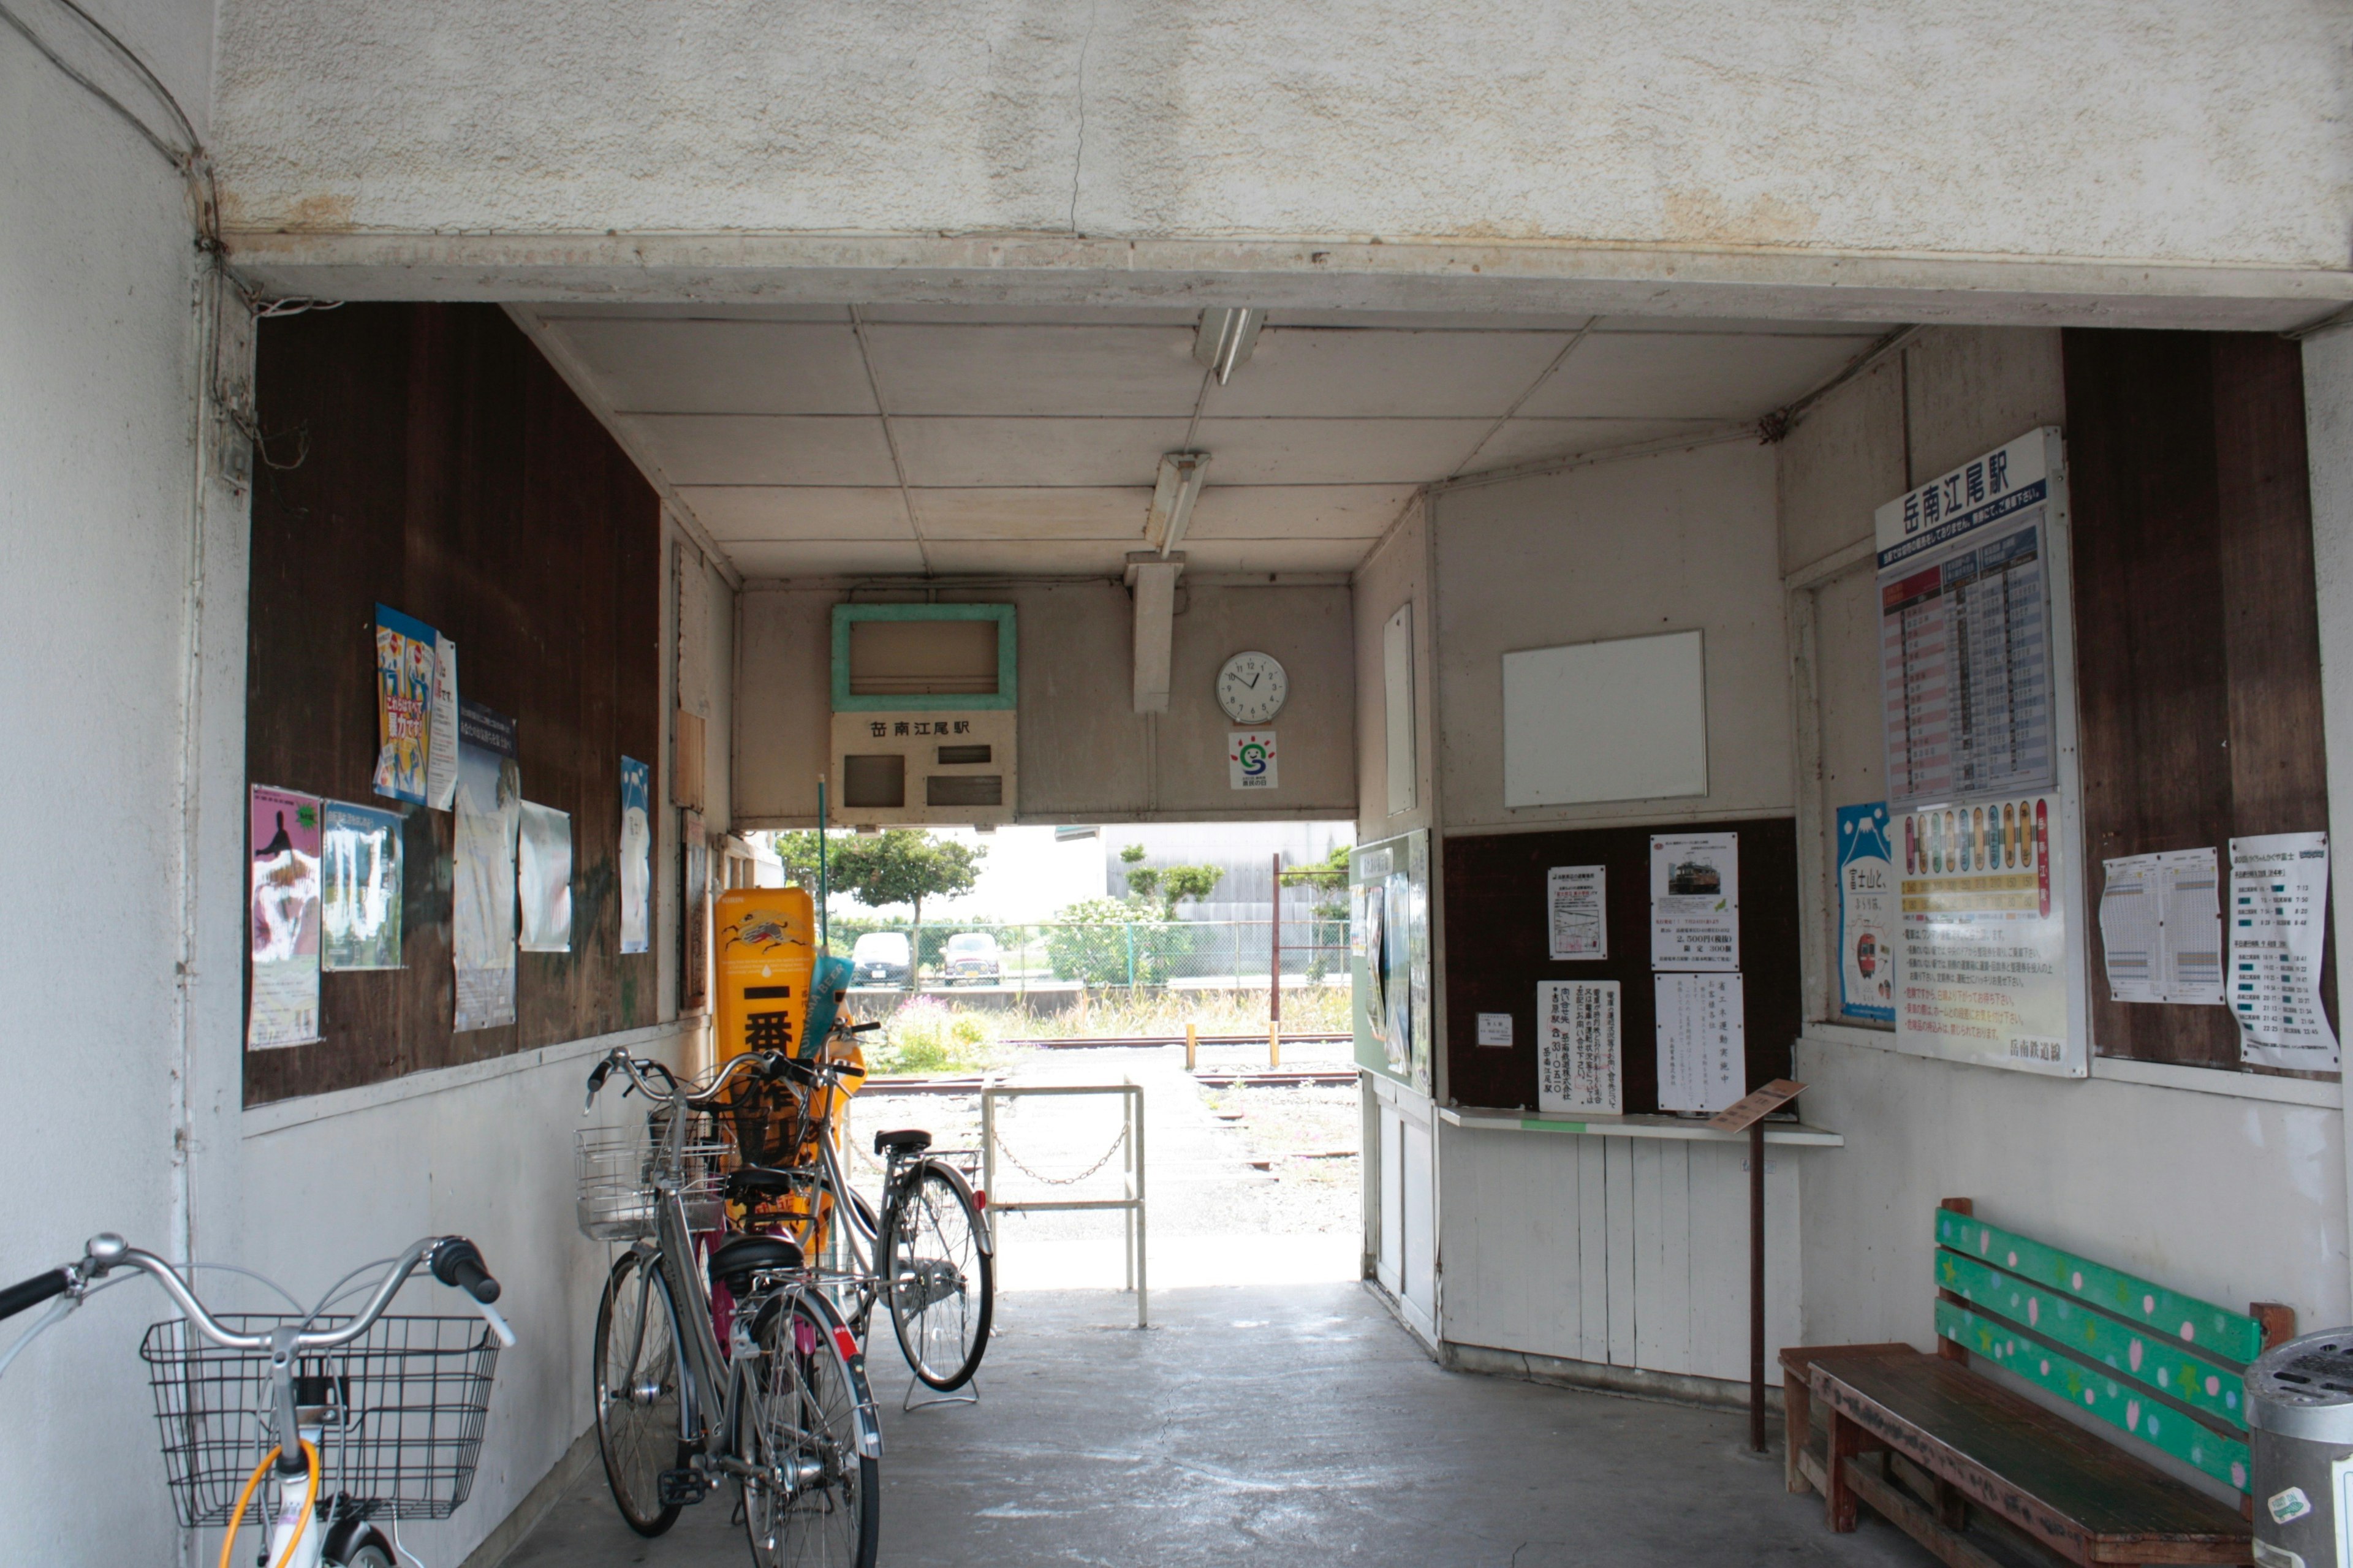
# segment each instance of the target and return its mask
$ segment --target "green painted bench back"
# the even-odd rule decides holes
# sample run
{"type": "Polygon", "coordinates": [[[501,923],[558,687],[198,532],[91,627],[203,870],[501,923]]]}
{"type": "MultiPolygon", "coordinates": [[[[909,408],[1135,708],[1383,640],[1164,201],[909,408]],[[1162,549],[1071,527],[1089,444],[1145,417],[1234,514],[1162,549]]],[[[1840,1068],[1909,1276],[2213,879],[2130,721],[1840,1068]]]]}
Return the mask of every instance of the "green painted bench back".
{"type": "Polygon", "coordinates": [[[2264,1348],[2262,1322],[1951,1210],[1938,1209],[1936,1217],[1936,1333],[2242,1492],[2250,1485],[2242,1371],[2264,1348]]]}

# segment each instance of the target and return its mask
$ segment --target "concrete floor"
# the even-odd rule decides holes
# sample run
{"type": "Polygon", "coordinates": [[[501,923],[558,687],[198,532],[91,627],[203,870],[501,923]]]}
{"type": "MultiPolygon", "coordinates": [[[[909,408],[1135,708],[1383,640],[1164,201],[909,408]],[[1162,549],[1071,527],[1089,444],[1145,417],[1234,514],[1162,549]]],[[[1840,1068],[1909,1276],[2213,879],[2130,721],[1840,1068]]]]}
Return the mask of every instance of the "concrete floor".
{"type": "MultiPolygon", "coordinates": [[[[881,1562],[894,1568],[986,1568],[1045,1563],[1121,1565],[1393,1563],[1417,1568],[1543,1568],[1546,1565],[1817,1563],[1924,1565],[1930,1560],[1900,1533],[1868,1517],[1859,1532],[1840,1538],[1824,1531],[1819,1498],[1785,1492],[1780,1461],[1744,1451],[1746,1417],[1440,1371],[1359,1285],[1201,1288],[1155,1293],[1155,1328],[1135,1331],[1129,1298],[1107,1291],[1022,1293],[1001,1302],[1001,1328],[981,1375],[983,1403],[900,1414],[904,1368],[880,1344],[876,1372],[886,1431],[881,1562]]],[[[507,1561],[507,1568],[591,1568],[641,1563],[692,1568],[747,1560],[728,1493],[689,1510],[668,1537],[642,1542],[619,1522],[593,1460],[586,1477],[507,1561]]]]}

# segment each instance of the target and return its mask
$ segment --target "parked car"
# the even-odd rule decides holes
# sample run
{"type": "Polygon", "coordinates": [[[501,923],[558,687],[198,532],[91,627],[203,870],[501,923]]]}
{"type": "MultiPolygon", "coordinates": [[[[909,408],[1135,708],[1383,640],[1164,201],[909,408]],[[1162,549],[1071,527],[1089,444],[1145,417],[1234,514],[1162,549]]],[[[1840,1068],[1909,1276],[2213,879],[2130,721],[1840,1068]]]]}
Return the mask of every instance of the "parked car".
{"type": "Polygon", "coordinates": [[[910,945],[905,934],[898,932],[870,932],[860,937],[854,946],[851,960],[854,984],[863,985],[905,985],[910,980],[910,945]]]}
{"type": "Polygon", "coordinates": [[[964,932],[952,935],[945,945],[944,971],[945,980],[951,985],[966,981],[988,984],[998,984],[1002,978],[1002,956],[998,942],[993,935],[983,932],[964,932]]]}

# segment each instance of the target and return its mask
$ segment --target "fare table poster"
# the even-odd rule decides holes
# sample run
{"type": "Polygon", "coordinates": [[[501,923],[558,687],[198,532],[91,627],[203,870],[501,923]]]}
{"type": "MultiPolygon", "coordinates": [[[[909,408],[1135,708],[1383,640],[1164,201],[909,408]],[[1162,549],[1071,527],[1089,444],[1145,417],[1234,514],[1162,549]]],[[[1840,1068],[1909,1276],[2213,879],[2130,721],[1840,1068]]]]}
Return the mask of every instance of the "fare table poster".
{"type": "Polygon", "coordinates": [[[2042,427],[1963,464],[1877,509],[1875,512],[1888,853],[1895,869],[1897,917],[1892,1001],[1899,1048],[1925,1055],[2077,1078],[2088,1071],[2081,972],[2084,941],[2066,782],[2062,777],[2069,658],[2061,610],[2065,587],[2063,489],[2056,471],[2057,431],[2042,427]]]}

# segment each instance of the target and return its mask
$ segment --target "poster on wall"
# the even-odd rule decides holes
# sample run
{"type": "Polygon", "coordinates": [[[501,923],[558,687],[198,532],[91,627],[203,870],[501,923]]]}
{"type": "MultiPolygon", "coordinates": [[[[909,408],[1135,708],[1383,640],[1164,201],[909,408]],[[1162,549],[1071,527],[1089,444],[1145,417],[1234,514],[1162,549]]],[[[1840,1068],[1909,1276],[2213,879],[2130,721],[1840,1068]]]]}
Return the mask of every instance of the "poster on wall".
{"type": "Polygon", "coordinates": [[[1881,614],[1880,659],[1887,800],[1898,811],[1977,794],[2031,795],[2056,787],[2059,748],[2054,714],[2050,459],[2056,434],[2038,428],[1877,508],[1874,516],[1881,614]]]}
{"type": "Polygon", "coordinates": [[[423,623],[378,603],[375,608],[375,639],[376,655],[380,750],[373,775],[373,789],[379,795],[419,805],[426,803],[430,721],[438,662],[437,633],[423,623]]]}
{"type": "Polygon", "coordinates": [[[1606,868],[1601,866],[1549,868],[1546,881],[1549,958],[1555,962],[1608,959],[1606,909],[1606,868]]]}
{"type": "Polygon", "coordinates": [[[648,763],[623,755],[620,760],[621,814],[618,869],[620,900],[619,941],[622,954],[641,953],[650,950],[652,836],[649,811],[650,769],[648,763]]]}
{"type": "Polygon", "coordinates": [[[427,732],[426,786],[426,804],[432,809],[447,811],[452,808],[457,782],[459,721],[456,646],[450,638],[437,634],[435,670],[427,732]]]}
{"type": "Polygon", "coordinates": [[[2067,868],[2060,796],[2042,795],[1905,814],[1900,821],[1901,874],[1897,1026],[1899,1046],[1928,1054],[2081,1076],[2084,1069],[2080,1035],[2070,1030],[2070,957],[2063,888],[2067,868]]]}
{"type": "Polygon", "coordinates": [[[249,933],[251,989],[247,1045],[256,1048],[290,1046],[319,1039],[321,952],[320,871],[321,804],[317,797],[255,784],[250,796],[249,933]]]}
{"type": "Polygon", "coordinates": [[[452,925],[455,994],[454,1030],[460,1032],[512,1024],[515,1020],[517,848],[522,805],[514,721],[481,704],[466,700],[460,707],[459,777],[454,802],[452,925]]]}
{"type": "Polygon", "coordinates": [[[2242,1060],[2245,1065],[2307,1071],[2336,1071],[2339,1065],[2339,1043],[2323,1007],[2320,992],[2325,946],[2329,847],[2325,832],[2237,837],[2230,840],[2230,1001],[2242,1035],[2242,1060]]]}
{"type": "Polygon", "coordinates": [[[537,952],[565,952],[570,951],[572,929],[572,843],[568,813],[525,800],[520,804],[517,863],[521,951],[537,952]]]}
{"type": "Polygon", "coordinates": [[[1349,859],[1351,887],[1361,890],[1361,900],[1351,895],[1359,930],[1352,935],[1351,951],[1361,942],[1362,960],[1352,959],[1352,1007],[1357,1065],[1408,1084],[1422,1094],[1430,1092],[1431,1076],[1432,1003],[1429,900],[1430,850],[1428,831],[1419,829],[1380,842],[1355,847],[1349,859]]]}
{"type": "Polygon", "coordinates": [[[323,805],[320,862],[322,969],[329,972],[391,970],[402,968],[403,820],[398,814],[330,800],[323,805]]]}
{"type": "Polygon", "coordinates": [[[2113,858],[2104,861],[2104,882],[2097,915],[2111,998],[2116,1002],[2214,1005],[2223,1005],[2222,947],[2217,852],[2211,847],[2113,858]]]}
{"type": "Polygon", "coordinates": [[[1706,973],[1654,974],[1659,1106],[1662,1111],[1713,1113],[1734,1104],[1746,1093],[1745,1047],[1745,985],[1738,973],[1706,973]]]}
{"type": "Polygon", "coordinates": [[[1685,971],[1736,971],[1740,967],[1737,833],[1652,837],[1651,847],[1651,964],[1654,969],[1685,971]]]}
{"type": "Polygon", "coordinates": [[[1539,1111],[1616,1116],[1623,1113],[1620,983],[1614,981],[1540,982],[1537,986],[1539,1111]]]}
{"type": "Polygon", "coordinates": [[[711,930],[710,849],[701,813],[688,810],[681,814],[681,1011],[689,1014],[699,1014],[708,1008],[711,930]]]}
{"type": "Polygon", "coordinates": [[[1229,787],[1236,790],[1273,790],[1279,788],[1275,731],[1251,731],[1229,732],[1229,787]]]}
{"type": "Polygon", "coordinates": [[[1838,936],[1841,1016],[1891,1024],[1894,1021],[1894,988],[1896,896],[1887,809],[1883,802],[1837,807],[1838,936]]]}

